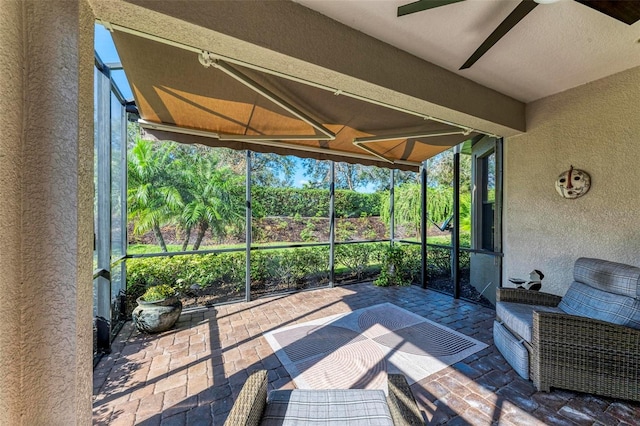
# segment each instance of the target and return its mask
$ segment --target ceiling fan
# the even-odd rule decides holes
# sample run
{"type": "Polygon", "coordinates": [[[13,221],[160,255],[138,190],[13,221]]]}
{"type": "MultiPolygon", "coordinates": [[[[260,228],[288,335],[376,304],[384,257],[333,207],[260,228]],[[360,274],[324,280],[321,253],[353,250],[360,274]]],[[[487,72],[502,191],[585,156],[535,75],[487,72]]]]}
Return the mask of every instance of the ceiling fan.
{"type": "MultiPolygon", "coordinates": [[[[462,66],[459,70],[468,69],[508,32],[536,7],[540,4],[556,2],[558,0],[522,0],[518,5],[487,38],[469,58],[462,66]]],[[[577,2],[592,8],[599,12],[630,25],[640,20],[640,1],[592,0],[576,0],[577,2]]],[[[464,0],[419,0],[414,2],[398,7],[398,17],[462,1],[464,0]]]]}

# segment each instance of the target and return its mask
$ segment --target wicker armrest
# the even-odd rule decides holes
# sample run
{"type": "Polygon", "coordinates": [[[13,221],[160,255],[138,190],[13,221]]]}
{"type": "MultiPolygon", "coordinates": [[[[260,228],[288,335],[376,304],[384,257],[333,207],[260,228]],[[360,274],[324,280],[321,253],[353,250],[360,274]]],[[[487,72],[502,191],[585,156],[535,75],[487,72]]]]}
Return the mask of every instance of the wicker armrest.
{"type": "Polygon", "coordinates": [[[536,305],[551,306],[555,307],[559,304],[562,298],[559,296],[547,293],[523,289],[511,288],[497,288],[496,301],[520,303],[536,305]]]}
{"type": "Polygon", "coordinates": [[[251,374],[243,386],[225,422],[225,426],[259,426],[266,403],[268,382],[267,370],[258,370],[251,374]]]}
{"type": "Polygon", "coordinates": [[[409,386],[404,375],[398,374],[388,374],[388,395],[387,400],[394,424],[395,426],[424,425],[424,420],[409,386]]]}
{"type": "Polygon", "coordinates": [[[531,369],[533,382],[541,390],[548,390],[552,386],[625,399],[640,400],[640,330],[589,318],[558,313],[542,312],[534,312],[533,320],[531,369]]]}

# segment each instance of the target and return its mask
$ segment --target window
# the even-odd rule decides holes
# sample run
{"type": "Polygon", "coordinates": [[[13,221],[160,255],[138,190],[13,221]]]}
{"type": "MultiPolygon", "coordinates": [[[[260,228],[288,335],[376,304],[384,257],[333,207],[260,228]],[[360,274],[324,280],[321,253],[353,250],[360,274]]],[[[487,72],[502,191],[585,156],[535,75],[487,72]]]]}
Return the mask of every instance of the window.
{"type": "Polygon", "coordinates": [[[494,251],[495,220],[494,219],[495,212],[496,186],[496,160],[495,151],[479,159],[481,172],[481,179],[482,183],[481,188],[481,198],[482,202],[481,211],[481,242],[480,247],[484,250],[494,251]]]}

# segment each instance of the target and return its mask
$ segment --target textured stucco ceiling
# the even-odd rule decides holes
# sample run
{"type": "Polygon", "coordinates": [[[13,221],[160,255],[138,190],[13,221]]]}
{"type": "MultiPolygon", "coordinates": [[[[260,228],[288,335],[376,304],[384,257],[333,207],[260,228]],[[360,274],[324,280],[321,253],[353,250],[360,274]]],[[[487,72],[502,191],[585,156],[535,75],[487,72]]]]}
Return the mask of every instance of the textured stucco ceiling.
{"type": "Polygon", "coordinates": [[[397,7],[411,2],[411,0],[293,0],[335,20],[483,85],[527,103],[640,65],[640,21],[630,26],[571,0],[561,0],[556,3],[539,5],[469,69],[458,71],[461,65],[516,6],[520,0],[467,0],[397,18],[397,7]]]}

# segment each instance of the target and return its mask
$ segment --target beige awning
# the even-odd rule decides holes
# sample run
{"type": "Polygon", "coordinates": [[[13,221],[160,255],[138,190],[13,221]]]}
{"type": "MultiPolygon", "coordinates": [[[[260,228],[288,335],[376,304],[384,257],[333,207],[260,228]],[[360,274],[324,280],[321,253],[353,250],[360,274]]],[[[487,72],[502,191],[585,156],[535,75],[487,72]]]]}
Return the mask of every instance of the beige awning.
{"type": "Polygon", "coordinates": [[[279,75],[219,60],[205,52],[201,53],[120,31],[114,31],[113,38],[136,101],[146,137],[150,138],[275,153],[309,158],[326,159],[416,171],[421,162],[453,146],[477,136],[477,132],[425,118],[417,114],[406,112],[336,93],[279,75]]]}

